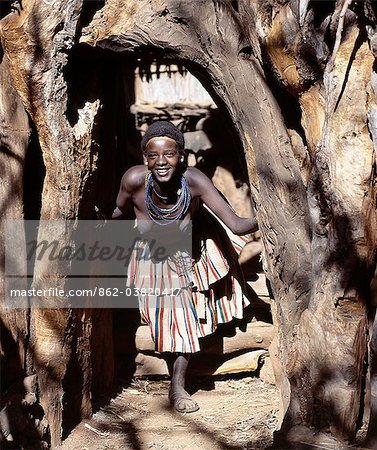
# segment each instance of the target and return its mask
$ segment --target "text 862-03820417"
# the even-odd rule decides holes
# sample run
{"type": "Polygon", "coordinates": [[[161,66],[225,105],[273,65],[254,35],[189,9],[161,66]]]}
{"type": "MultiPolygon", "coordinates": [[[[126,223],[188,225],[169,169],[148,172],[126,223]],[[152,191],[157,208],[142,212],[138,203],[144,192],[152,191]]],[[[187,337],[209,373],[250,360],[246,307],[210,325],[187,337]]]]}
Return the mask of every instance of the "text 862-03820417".
{"type": "Polygon", "coordinates": [[[166,288],[162,289],[158,288],[149,288],[127,287],[124,289],[115,288],[115,287],[113,288],[99,288],[97,292],[98,296],[134,296],[151,296],[162,297],[167,296],[171,297],[180,296],[182,289],[180,288],[166,288]]]}

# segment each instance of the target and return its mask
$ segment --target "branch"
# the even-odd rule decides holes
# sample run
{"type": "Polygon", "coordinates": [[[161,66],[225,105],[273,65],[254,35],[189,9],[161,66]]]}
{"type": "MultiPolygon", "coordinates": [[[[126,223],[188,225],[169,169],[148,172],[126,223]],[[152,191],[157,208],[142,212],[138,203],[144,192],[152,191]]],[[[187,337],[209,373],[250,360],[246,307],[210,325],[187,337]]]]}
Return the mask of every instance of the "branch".
{"type": "Polygon", "coordinates": [[[308,7],[308,5],[310,0],[300,0],[299,3],[299,22],[300,26],[303,26],[305,19],[306,14],[308,7]]]}
{"type": "Polygon", "coordinates": [[[334,66],[336,56],[340,46],[342,35],[344,23],[344,19],[346,12],[348,8],[352,2],[352,0],[344,0],[344,2],[341,11],[339,15],[338,28],[337,26],[336,38],[333,50],[333,52],[329,61],[326,67],[326,72],[331,72],[334,66]]]}

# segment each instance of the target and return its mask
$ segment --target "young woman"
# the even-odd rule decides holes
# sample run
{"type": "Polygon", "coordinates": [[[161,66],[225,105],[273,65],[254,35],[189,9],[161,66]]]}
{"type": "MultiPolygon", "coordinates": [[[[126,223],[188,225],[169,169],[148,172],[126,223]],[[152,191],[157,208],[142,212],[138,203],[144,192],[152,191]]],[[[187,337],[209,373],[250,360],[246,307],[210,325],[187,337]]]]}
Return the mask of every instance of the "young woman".
{"type": "MultiPolygon", "coordinates": [[[[193,245],[197,250],[193,249],[193,275],[192,292],[189,297],[184,289],[182,295],[174,299],[174,307],[162,307],[163,298],[158,298],[152,309],[145,297],[140,304],[141,317],[150,325],[157,351],[173,353],[174,357],[169,399],[178,412],[194,412],[200,408],[185,390],[185,378],[190,354],[200,350],[199,339],[214,332],[218,324],[230,321],[233,317],[242,318],[242,308],[248,304],[243,295],[241,287],[242,282],[237,265],[237,255],[229,257],[234,250],[225,244],[230,240],[225,233],[219,235],[216,218],[199,206],[204,203],[236,236],[256,231],[258,226],[255,218],[239,218],[214,187],[210,179],[197,169],[189,167],[185,164],[184,137],[179,129],[166,120],[153,123],[148,129],[141,142],[145,165],[131,167],[123,176],[113,216],[114,220],[123,217],[129,206],[133,206],[137,221],[144,221],[169,228],[169,224],[179,221],[193,220],[193,245]],[[210,233],[216,234],[218,239],[210,238],[210,233]]],[[[135,280],[139,280],[140,267],[134,261],[131,276],[135,280]]],[[[169,270],[170,264],[166,264],[162,270],[169,270]]]]}

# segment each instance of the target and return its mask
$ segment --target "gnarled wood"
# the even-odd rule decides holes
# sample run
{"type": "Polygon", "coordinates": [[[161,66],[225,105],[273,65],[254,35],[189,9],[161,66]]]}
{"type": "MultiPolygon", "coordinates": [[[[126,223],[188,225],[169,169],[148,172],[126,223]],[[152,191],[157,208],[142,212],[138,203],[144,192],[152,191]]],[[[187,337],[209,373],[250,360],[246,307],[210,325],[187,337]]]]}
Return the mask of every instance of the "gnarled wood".
{"type": "MultiPolygon", "coordinates": [[[[93,55],[97,62],[115,52],[142,56],[144,51],[164,52],[164,56],[180,60],[196,75],[228,114],[240,139],[247,160],[251,190],[256,206],[262,236],[264,265],[274,297],[272,307],[278,334],[272,345],[272,356],[277,355],[281,361],[273,360],[282,394],[284,419],[280,439],[297,440],[305,434],[315,442],[315,432],[329,432],[344,441],[354,436],[362,401],[362,368],[366,347],[366,307],[369,283],[376,257],[374,160],[368,125],[375,140],[375,100],[370,85],[374,59],[362,27],[364,19],[376,26],[373,8],[357,8],[354,2],[245,1],[235,2],[159,0],[106,1],[102,6],[84,6],[80,0],[60,0],[51,4],[28,0],[19,14],[13,13],[1,21],[1,35],[14,86],[37,127],[46,168],[41,215],[43,219],[88,217],[94,204],[92,176],[98,174],[101,145],[96,136],[101,130],[101,106],[105,104],[104,84],[97,70],[89,74],[73,53],[93,55]],[[78,84],[79,71],[85,73],[85,84],[78,84]],[[74,93],[71,86],[82,87],[74,93]]],[[[32,313],[33,343],[42,361],[37,370],[41,388],[41,400],[50,424],[53,446],[59,445],[64,414],[62,398],[76,348],[92,350],[99,343],[91,312],[61,310],[32,313]]],[[[81,396],[73,409],[82,408],[82,416],[90,413],[91,360],[83,350],[73,364],[84,380],[81,396]]]]}
{"type": "MultiPolygon", "coordinates": [[[[0,83],[2,87],[0,91],[0,168],[2,176],[2,182],[0,186],[0,228],[3,236],[5,231],[7,219],[23,219],[23,178],[24,164],[31,131],[27,115],[20,98],[12,83],[11,76],[7,62],[3,55],[0,46],[0,83]]],[[[30,369],[27,359],[29,331],[28,322],[28,309],[15,309],[9,308],[12,304],[12,299],[7,296],[5,274],[5,254],[4,241],[0,246],[0,294],[1,322],[1,379],[3,388],[7,387],[23,378],[30,369]]],[[[25,237],[21,235],[21,246],[25,237]]]]}

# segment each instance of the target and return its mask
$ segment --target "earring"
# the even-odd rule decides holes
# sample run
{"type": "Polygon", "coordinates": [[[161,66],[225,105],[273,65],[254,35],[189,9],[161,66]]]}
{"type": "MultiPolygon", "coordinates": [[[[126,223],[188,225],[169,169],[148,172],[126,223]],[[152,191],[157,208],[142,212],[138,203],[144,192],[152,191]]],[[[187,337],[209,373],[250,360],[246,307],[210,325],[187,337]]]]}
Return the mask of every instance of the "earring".
{"type": "Polygon", "coordinates": [[[146,165],[148,165],[148,162],[146,161],[143,163],[146,165]]]}
{"type": "Polygon", "coordinates": [[[181,157],[180,160],[182,163],[184,161],[184,157],[181,157]]]}

